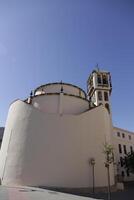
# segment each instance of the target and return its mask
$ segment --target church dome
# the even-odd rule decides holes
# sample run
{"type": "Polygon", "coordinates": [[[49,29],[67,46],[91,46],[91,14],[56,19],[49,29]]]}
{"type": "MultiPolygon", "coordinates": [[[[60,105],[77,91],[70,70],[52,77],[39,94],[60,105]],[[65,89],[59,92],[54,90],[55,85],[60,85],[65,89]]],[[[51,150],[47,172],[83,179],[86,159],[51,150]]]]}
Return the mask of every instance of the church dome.
{"type": "Polygon", "coordinates": [[[59,82],[55,82],[57,83],[50,83],[43,85],[42,85],[39,87],[35,89],[34,94],[35,95],[39,95],[43,93],[60,93],[62,89],[64,93],[72,95],[79,96],[83,98],[86,98],[86,94],[84,90],[79,87],[72,84],[59,82]]]}
{"type": "Polygon", "coordinates": [[[51,83],[44,85],[41,86],[34,90],[34,96],[32,99],[32,105],[36,108],[43,112],[47,113],[74,114],[79,114],[89,109],[89,101],[87,100],[85,91],[78,87],[74,85],[60,82],[62,83],[51,83]]]}

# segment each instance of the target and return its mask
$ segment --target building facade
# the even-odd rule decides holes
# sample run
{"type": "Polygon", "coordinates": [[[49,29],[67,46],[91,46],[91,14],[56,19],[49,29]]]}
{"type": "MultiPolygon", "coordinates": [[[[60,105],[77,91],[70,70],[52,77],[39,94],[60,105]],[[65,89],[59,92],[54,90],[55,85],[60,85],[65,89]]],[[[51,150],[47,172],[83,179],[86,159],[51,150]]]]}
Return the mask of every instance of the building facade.
{"type": "Polygon", "coordinates": [[[111,91],[112,91],[111,77],[109,72],[94,70],[89,77],[87,83],[87,93],[80,88],[74,85],[60,82],[43,85],[35,89],[28,99],[24,100],[18,100],[12,103],[10,107],[7,120],[0,153],[0,176],[2,184],[9,185],[17,185],[40,186],[54,187],[75,188],[92,187],[93,174],[92,173],[92,166],[90,165],[90,161],[93,157],[95,161],[95,183],[96,187],[103,187],[107,186],[107,173],[105,165],[106,160],[105,155],[103,152],[104,144],[109,144],[114,146],[114,152],[118,166],[118,167],[112,164],[110,166],[110,184],[114,186],[116,179],[114,178],[121,174],[125,180],[132,180],[133,178],[127,170],[127,178],[125,170],[121,164],[121,158],[125,155],[119,152],[119,148],[125,148],[126,144],[126,151],[132,150],[133,146],[133,134],[123,130],[113,127],[112,122],[110,100],[111,91]],[[121,137],[122,131],[125,135],[125,139],[121,137]]]}
{"type": "Polygon", "coordinates": [[[133,181],[134,179],[134,175],[130,173],[128,169],[125,168],[125,163],[123,162],[127,162],[126,159],[125,159],[128,153],[132,153],[134,149],[134,133],[127,130],[121,129],[122,128],[113,127],[113,143],[115,154],[114,152],[115,158],[115,164],[116,162],[115,169],[115,174],[119,180],[126,181],[133,181]]]}

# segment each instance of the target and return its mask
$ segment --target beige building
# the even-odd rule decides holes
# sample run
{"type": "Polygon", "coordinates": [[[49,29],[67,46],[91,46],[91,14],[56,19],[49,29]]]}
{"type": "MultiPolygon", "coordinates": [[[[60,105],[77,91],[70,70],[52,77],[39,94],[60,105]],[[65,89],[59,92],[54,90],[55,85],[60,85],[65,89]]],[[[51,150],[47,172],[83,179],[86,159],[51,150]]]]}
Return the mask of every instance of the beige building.
{"type": "MultiPolygon", "coordinates": [[[[130,147],[133,143],[133,134],[123,130],[115,128],[113,129],[111,113],[110,98],[112,87],[110,73],[104,71],[94,70],[89,77],[87,83],[87,93],[80,88],[74,85],[60,82],[43,85],[35,89],[28,99],[24,101],[18,100],[12,103],[10,107],[6,124],[0,155],[0,177],[3,185],[17,185],[40,186],[54,187],[75,188],[79,188],[92,187],[93,174],[92,167],[89,162],[93,157],[95,161],[95,187],[103,187],[107,186],[107,172],[105,166],[105,156],[103,152],[104,144],[107,143],[113,145],[114,148],[117,166],[111,164],[110,169],[110,185],[115,185],[115,177],[120,174],[121,174],[126,176],[125,168],[121,167],[119,161],[124,154],[119,152],[119,143],[122,148],[126,148],[122,145],[126,145],[127,151],[132,150],[130,147]],[[122,133],[125,133],[125,138],[122,138],[122,133]],[[116,134],[120,131],[120,137],[116,134]]],[[[129,171],[127,173],[127,177],[124,177],[125,180],[132,180],[132,175],[128,176],[129,171]]]]}
{"type": "Polygon", "coordinates": [[[118,177],[120,179],[123,181],[129,181],[134,180],[134,175],[132,174],[130,174],[129,169],[128,171],[125,167],[124,161],[125,163],[125,158],[128,153],[133,152],[134,148],[134,133],[120,128],[114,127],[113,128],[113,142],[114,148],[115,154],[114,152],[116,165],[115,168],[115,173],[118,177]]]}

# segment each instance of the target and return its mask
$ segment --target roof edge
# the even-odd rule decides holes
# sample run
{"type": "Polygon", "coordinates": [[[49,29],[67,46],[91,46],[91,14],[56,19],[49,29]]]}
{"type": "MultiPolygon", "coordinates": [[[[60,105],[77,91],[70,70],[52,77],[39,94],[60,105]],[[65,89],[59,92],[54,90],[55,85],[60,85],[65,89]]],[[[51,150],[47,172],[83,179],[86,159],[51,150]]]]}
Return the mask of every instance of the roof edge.
{"type": "Polygon", "coordinates": [[[87,95],[85,91],[81,88],[75,85],[69,83],[61,82],[52,82],[54,83],[49,83],[42,85],[38,87],[34,90],[34,95],[36,91],[42,87],[48,86],[51,85],[57,85],[55,84],[59,85],[58,84],[62,85],[66,85],[74,87],[81,90],[85,95],[86,96],[87,95]]]}

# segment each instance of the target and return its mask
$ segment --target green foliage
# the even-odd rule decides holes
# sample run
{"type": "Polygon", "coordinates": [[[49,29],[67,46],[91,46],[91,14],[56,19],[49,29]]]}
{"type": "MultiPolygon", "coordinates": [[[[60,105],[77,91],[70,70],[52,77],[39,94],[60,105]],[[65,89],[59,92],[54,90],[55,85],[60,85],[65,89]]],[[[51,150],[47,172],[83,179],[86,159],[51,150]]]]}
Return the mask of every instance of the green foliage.
{"type": "Polygon", "coordinates": [[[106,142],[103,146],[103,152],[105,156],[105,162],[104,163],[107,170],[108,185],[108,200],[111,200],[111,196],[110,181],[110,168],[109,170],[110,164],[112,164],[114,162],[114,158],[113,147],[111,144],[107,143],[106,142]]]}
{"type": "Polygon", "coordinates": [[[130,152],[132,153],[128,153],[126,157],[124,158],[124,162],[125,168],[126,168],[130,171],[128,172],[134,173],[134,152],[130,152]]]}
{"type": "Polygon", "coordinates": [[[114,162],[114,158],[113,147],[111,144],[105,143],[103,146],[103,152],[105,155],[105,161],[106,159],[105,166],[107,167],[112,163],[114,162]]]}

